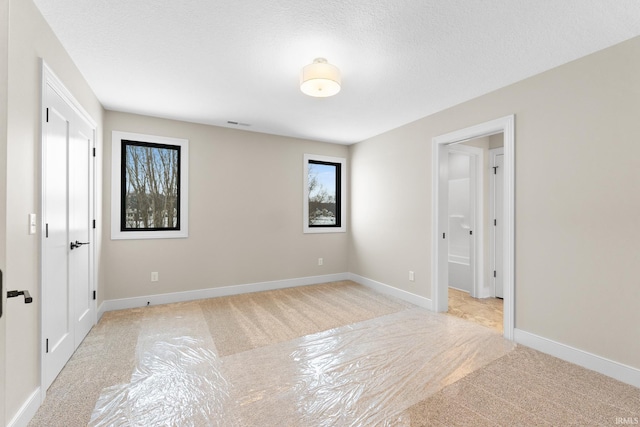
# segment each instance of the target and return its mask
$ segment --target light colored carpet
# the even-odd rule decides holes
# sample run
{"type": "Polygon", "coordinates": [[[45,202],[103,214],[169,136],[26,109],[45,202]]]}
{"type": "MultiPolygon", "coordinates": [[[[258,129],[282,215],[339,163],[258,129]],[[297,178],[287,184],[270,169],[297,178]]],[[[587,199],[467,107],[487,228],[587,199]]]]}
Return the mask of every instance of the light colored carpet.
{"type": "Polygon", "coordinates": [[[93,329],[48,391],[47,398],[29,426],[146,426],[175,425],[212,426],[473,425],[529,425],[533,421],[542,425],[568,419],[562,411],[568,406],[582,415],[573,423],[606,421],[614,412],[593,402],[616,402],[620,417],[632,416],[640,401],[636,389],[531,350],[514,347],[495,331],[451,316],[432,313],[349,282],[336,283],[106,313],[100,323],[93,329]],[[548,387],[561,387],[552,400],[553,405],[545,405],[535,397],[548,387]],[[497,388],[485,394],[482,388],[493,382],[497,388]],[[490,412],[505,407],[505,414],[490,412]],[[580,393],[569,393],[576,384],[580,393]],[[551,383],[535,384],[544,378],[551,383]],[[480,389],[479,396],[469,392],[480,389]]]}
{"type": "Polygon", "coordinates": [[[410,426],[608,426],[637,424],[640,419],[640,389],[523,346],[518,346],[515,350],[465,377],[409,409],[410,426]]]}
{"type": "Polygon", "coordinates": [[[54,426],[67,427],[86,426],[94,407],[104,388],[116,384],[128,381],[136,364],[136,348],[140,331],[141,322],[145,313],[144,308],[106,313],[103,318],[89,333],[48,390],[47,397],[28,426],[54,426]]]}

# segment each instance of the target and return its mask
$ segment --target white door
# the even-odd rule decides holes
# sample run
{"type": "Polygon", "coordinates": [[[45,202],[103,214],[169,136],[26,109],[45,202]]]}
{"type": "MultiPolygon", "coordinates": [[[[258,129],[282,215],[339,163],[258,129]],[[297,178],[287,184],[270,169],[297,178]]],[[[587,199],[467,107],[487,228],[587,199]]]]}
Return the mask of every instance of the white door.
{"type": "Polygon", "coordinates": [[[92,163],[93,129],[59,92],[57,88],[47,82],[44,89],[45,116],[43,123],[43,200],[42,305],[42,314],[44,354],[43,359],[43,387],[48,388],[64,366],[94,323],[95,309],[92,299],[93,295],[91,238],[92,176],[92,163]]]}
{"type": "Polygon", "coordinates": [[[504,246],[503,242],[504,236],[504,169],[503,165],[504,157],[502,148],[491,150],[491,166],[493,169],[491,191],[491,200],[492,215],[494,219],[494,224],[491,242],[491,259],[493,270],[494,296],[502,299],[504,295],[504,271],[503,267],[504,259],[504,246]]]}
{"type": "Polygon", "coordinates": [[[48,388],[73,353],[75,339],[72,327],[72,313],[70,301],[68,266],[69,239],[68,232],[68,203],[67,174],[68,144],[70,108],[50,86],[46,87],[47,114],[43,136],[43,223],[45,227],[44,233],[43,256],[42,298],[44,348],[45,354],[45,388],[48,388]]]}
{"type": "MultiPolygon", "coordinates": [[[[483,291],[485,282],[483,261],[484,257],[483,244],[484,240],[483,219],[484,204],[482,195],[484,190],[483,170],[481,166],[484,162],[484,151],[480,148],[459,143],[447,145],[449,156],[447,165],[449,186],[447,195],[449,236],[448,241],[448,286],[469,292],[470,296],[478,298],[485,296],[483,291]]],[[[440,193],[439,206],[443,206],[445,202],[440,193]]]]}
{"type": "Polygon", "coordinates": [[[449,236],[448,243],[448,271],[449,279],[448,286],[468,292],[471,296],[475,296],[475,266],[476,250],[475,246],[476,230],[476,220],[477,156],[467,149],[473,148],[460,145],[454,145],[449,149],[448,170],[448,232],[449,236]]]}
{"type": "Polygon", "coordinates": [[[72,126],[69,141],[69,166],[68,170],[69,206],[69,240],[75,244],[74,249],[69,252],[69,285],[73,292],[73,317],[75,340],[74,340],[76,348],[87,334],[94,323],[92,291],[91,268],[92,253],[91,240],[91,194],[92,176],[91,171],[93,130],[87,126],[72,126]]]}
{"type": "Polygon", "coordinates": [[[8,67],[7,63],[9,43],[8,44],[9,0],[0,0],[0,7],[0,53],[0,88],[1,95],[0,104],[0,248],[0,363],[0,425],[5,425],[6,421],[5,417],[6,357],[6,328],[5,324],[6,314],[6,283],[3,279],[3,272],[6,266],[5,252],[7,247],[6,240],[6,213],[7,209],[6,197],[7,181],[6,177],[7,133],[7,119],[8,103],[7,99],[8,85],[8,67]]]}

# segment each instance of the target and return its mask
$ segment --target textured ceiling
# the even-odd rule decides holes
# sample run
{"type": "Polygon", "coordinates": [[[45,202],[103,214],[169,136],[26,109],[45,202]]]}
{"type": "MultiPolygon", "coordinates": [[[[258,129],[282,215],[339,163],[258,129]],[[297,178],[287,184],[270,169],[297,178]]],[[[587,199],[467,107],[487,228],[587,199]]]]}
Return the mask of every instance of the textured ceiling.
{"type": "Polygon", "coordinates": [[[299,0],[34,0],[105,108],[114,110],[345,144],[357,142],[628,39],[640,35],[640,0],[623,0],[299,0]],[[342,69],[342,91],[332,98],[316,99],[302,94],[298,88],[300,68],[321,56],[342,69]],[[228,120],[250,125],[230,125],[228,120]]]}

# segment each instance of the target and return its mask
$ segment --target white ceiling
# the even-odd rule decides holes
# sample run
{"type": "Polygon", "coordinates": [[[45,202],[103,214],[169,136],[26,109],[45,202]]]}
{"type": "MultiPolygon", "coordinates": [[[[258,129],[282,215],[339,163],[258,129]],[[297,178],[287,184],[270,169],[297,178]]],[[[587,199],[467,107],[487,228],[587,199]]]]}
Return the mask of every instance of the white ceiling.
{"type": "Polygon", "coordinates": [[[34,0],[106,109],[344,144],[357,142],[628,39],[640,35],[640,1],[634,0],[177,0],[34,0]],[[299,70],[317,57],[324,57],[342,70],[342,92],[331,98],[310,98],[299,91],[299,70]],[[230,125],[228,120],[251,125],[230,125]]]}

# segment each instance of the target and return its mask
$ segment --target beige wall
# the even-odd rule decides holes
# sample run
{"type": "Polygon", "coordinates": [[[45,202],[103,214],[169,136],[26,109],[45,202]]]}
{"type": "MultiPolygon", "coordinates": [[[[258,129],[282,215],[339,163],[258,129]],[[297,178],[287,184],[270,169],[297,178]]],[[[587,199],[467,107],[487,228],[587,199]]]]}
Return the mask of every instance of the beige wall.
{"type": "Polygon", "coordinates": [[[238,130],[147,117],[108,111],[105,119],[104,184],[104,284],[100,299],[114,299],[330,274],[347,272],[347,233],[302,234],[303,154],[308,153],[341,157],[349,155],[346,146],[268,135],[238,130]],[[115,130],[189,139],[189,239],[130,240],[110,240],[110,215],[111,133],[115,130]],[[151,284],[149,275],[153,271],[159,272],[160,281],[151,284]],[[320,257],[324,258],[324,266],[317,266],[320,257]]]}
{"type": "Polygon", "coordinates": [[[500,148],[504,146],[504,133],[499,133],[501,134],[497,134],[489,136],[489,149],[500,148]]]}
{"type": "Polygon", "coordinates": [[[34,300],[33,304],[25,305],[23,299],[16,298],[9,301],[6,308],[7,373],[6,378],[6,422],[10,421],[20,408],[39,385],[40,326],[39,315],[39,235],[28,235],[27,219],[29,213],[40,213],[39,172],[40,134],[40,103],[41,73],[39,58],[43,58],[99,125],[101,132],[102,108],[86,83],[34,5],[31,0],[11,0],[9,20],[8,91],[7,195],[6,242],[6,288],[29,290],[34,300]]]}
{"type": "Polygon", "coordinates": [[[640,369],[640,340],[636,339],[640,322],[638,275],[640,230],[637,223],[640,206],[640,145],[637,140],[640,131],[640,37],[631,40],[360,143],[351,146],[352,236],[349,253],[349,271],[430,298],[431,252],[431,140],[435,136],[515,113],[516,229],[515,327],[640,369]],[[416,283],[410,283],[406,278],[408,269],[416,271],[416,283]]]}

